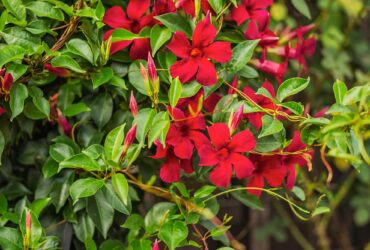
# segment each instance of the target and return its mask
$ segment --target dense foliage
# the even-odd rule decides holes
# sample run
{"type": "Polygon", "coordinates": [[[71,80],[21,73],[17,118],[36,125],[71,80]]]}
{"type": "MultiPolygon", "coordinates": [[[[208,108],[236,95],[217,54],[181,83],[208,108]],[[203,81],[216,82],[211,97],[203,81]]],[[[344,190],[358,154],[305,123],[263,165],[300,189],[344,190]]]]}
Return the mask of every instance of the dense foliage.
{"type": "MultiPolygon", "coordinates": [[[[312,21],[310,6],[303,0],[293,0],[285,6],[282,1],[264,0],[135,0],[121,1],[79,0],[75,1],[41,0],[2,0],[0,22],[0,121],[0,149],[1,155],[0,178],[0,246],[4,249],[174,249],[181,247],[212,249],[209,245],[215,242],[224,249],[245,249],[244,245],[230,232],[233,221],[232,214],[219,211],[225,201],[236,200],[253,210],[263,210],[265,201],[276,197],[281,214],[292,225],[292,217],[315,222],[320,248],[329,249],[330,244],[325,233],[331,216],[360,173],[359,191],[352,200],[359,226],[367,224],[370,217],[368,200],[370,180],[369,166],[370,84],[366,70],[369,65],[369,56],[351,70],[351,44],[340,30],[345,23],[339,22],[335,13],[343,7],[350,17],[348,35],[356,38],[362,35],[351,33],[357,19],[366,14],[366,4],[358,0],[358,6],[346,6],[346,2],[319,1],[317,22],[312,21]],[[338,189],[329,186],[334,178],[333,164],[353,171],[338,189]],[[348,79],[357,83],[351,85],[335,78],[348,79]],[[298,18],[288,17],[288,11],[292,11],[298,18]],[[287,214],[281,204],[291,209],[287,214]]],[[[307,249],[315,248],[294,228],[290,228],[301,247],[307,249]]],[[[362,53],[370,50],[369,46],[363,45],[362,53]]]]}

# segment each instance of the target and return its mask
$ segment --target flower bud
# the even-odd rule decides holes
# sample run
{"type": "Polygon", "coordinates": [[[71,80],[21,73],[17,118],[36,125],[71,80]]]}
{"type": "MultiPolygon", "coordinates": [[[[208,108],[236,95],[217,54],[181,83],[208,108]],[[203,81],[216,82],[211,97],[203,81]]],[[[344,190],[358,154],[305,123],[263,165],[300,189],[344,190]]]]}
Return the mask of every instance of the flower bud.
{"type": "Polygon", "coordinates": [[[238,82],[238,77],[236,76],[235,75],[231,84],[233,88],[230,87],[228,91],[229,96],[230,95],[234,93],[234,88],[237,88],[238,82]]]}
{"type": "Polygon", "coordinates": [[[152,249],[153,250],[160,250],[159,247],[157,238],[153,244],[152,249]]]}
{"type": "Polygon", "coordinates": [[[149,96],[152,97],[152,92],[151,90],[148,76],[147,71],[142,63],[140,63],[140,70],[145,87],[149,96]]]}
{"type": "Polygon", "coordinates": [[[133,142],[135,138],[136,134],[137,126],[135,123],[134,126],[130,128],[130,130],[128,132],[124,141],[124,146],[125,146],[129,147],[133,142]]]}
{"type": "Polygon", "coordinates": [[[157,81],[158,77],[156,71],[156,67],[153,59],[149,51],[148,56],[148,72],[150,81],[154,82],[157,81]]]}
{"type": "Polygon", "coordinates": [[[63,115],[61,111],[57,108],[57,112],[58,120],[59,125],[62,127],[64,134],[70,137],[72,132],[72,127],[70,123],[68,121],[63,115]]]}
{"type": "Polygon", "coordinates": [[[239,108],[236,112],[231,114],[230,118],[229,123],[230,134],[233,134],[237,128],[241,121],[243,117],[244,105],[244,104],[239,107],[239,108]]]}
{"type": "Polygon", "coordinates": [[[133,93],[133,91],[131,91],[130,100],[129,106],[132,114],[135,117],[137,115],[138,111],[138,107],[137,102],[133,93]]]}
{"type": "Polygon", "coordinates": [[[51,73],[60,77],[69,77],[71,75],[70,71],[64,68],[60,67],[54,67],[50,64],[48,64],[50,63],[46,64],[45,63],[44,68],[47,70],[51,73]]]}
{"type": "Polygon", "coordinates": [[[26,222],[25,220],[26,226],[26,231],[30,231],[31,230],[32,222],[32,218],[29,210],[26,215],[26,222]]]}

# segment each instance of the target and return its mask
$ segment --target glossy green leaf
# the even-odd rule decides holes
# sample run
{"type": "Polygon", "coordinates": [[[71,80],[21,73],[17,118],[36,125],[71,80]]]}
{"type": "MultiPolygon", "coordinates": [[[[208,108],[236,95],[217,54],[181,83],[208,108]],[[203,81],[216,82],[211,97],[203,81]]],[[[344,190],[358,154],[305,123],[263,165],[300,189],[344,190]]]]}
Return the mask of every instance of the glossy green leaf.
{"type": "Polygon", "coordinates": [[[104,186],[104,180],[91,178],[89,177],[90,178],[80,179],[78,180],[73,183],[72,184],[69,190],[70,195],[75,203],[79,200],[78,199],[87,197],[92,196],[101,188],[104,186]]]}
{"type": "Polygon", "coordinates": [[[51,4],[47,2],[37,1],[30,1],[26,6],[27,10],[28,9],[37,16],[42,17],[46,17],[57,20],[62,21],[64,20],[64,15],[62,11],[60,9],[56,8],[51,4]]]}
{"type": "Polygon", "coordinates": [[[181,91],[181,98],[186,98],[191,97],[197,94],[198,92],[202,87],[202,85],[195,81],[193,81],[189,83],[183,85],[181,91]]]}
{"type": "Polygon", "coordinates": [[[139,61],[134,61],[129,67],[128,72],[129,70],[128,77],[130,82],[132,86],[142,94],[148,96],[148,93],[143,80],[142,76],[140,72],[140,63],[142,63],[146,68],[147,63],[144,61],[143,61],[137,60],[139,61]]]}
{"type": "Polygon", "coordinates": [[[8,207],[8,203],[6,198],[1,192],[0,194],[0,214],[4,214],[7,211],[8,207]]]}
{"type": "Polygon", "coordinates": [[[346,95],[348,89],[347,88],[346,84],[344,82],[337,80],[336,81],[333,86],[334,96],[335,94],[335,99],[337,104],[341,104],[345,95],[346,95]]]}
{"type": "Polygon", "coordinates": [[[231,59],[226,65],[227,70],[233,73],[235,73],[241,70],[249,61],[252,58],[254,50],[258,44],[259,40],[249,40],[242,42],[233,48],[232,53],[232,57],[231,59]]]}
{"type": "Polygon", "coordinates": [[[22,59],[23,58],[25,53],[26,53],[25,49],[23,47],[16,45],[7,45],[1,48],[0,59],[0,68],[2,68],[6,63],[20,59],[22,59]]]}
{"type": "Polygon", "coordinates": [[[172,80],[168,94],[169,100],[171,107],[175,107],[177,104],[177,103],[181,96],[182,90],[182,85],[178,77],[172,80]]]}
{"type": "Polygon", "coordinates": [[[26,11],[25,7],[22,2],[22,0],[2,0],[2,2],[6,9],[11,13],[20,21],[24,21],[26,18],[26,11]]]}
{"type": "Polygon", "coordinates": [[[145,108],[146,109],[141,109],[136,116],[134,120],[134,123],[137,124],[137,131],[136,136],[137,140],[141,143],[143,143],[152,123],[154,117],[156,113],[157,112],[153,109],[145,108]]]}
{"type": "Polygon", "coordinates": [[[159,232],[158,237],[166,243],[170,250],[174,250],[183,240],[185,240],[188,234],[188,229],[184,222],[180,221],[169,221],[162,226],[159,232]]]}
{"type": "Polygon", "coordinates": [[[73,156],[74,152],[73,148],[66,144],[62,143],[58,143],[51,145],[49,148],[49,153],[52,158],[53,159],[57,162],[61,162],[66,159],[68,159],[73,156]]]}
{"type": "Polygon", "coordinates": [[[277,133],[281,131],[284,127],[282,123],[278,120],[275,119],[269,115],[264,115],[262,118],[262,128],[258,138],[260,138],[277,133]]]}
{"type": "Polygon", "coordinates": [[[70,158],[67,159],[62,161],[59,166],[59,172],[61,169],[68,168],[72,168],[74,169],[79,168],[83,169],[87,171],[97,171],[101,170],[101,166],[94,160],[85,154],[81,153],[76,155],[75,155],[70,158]]]}
{"type": "Polygon", "coordinates": [[[297,115],[302,115],[304,110],[304,106],[300,103],[299,102],[295,102],[291,101],[292,102],[286,102],[281,104],[281,106],[288,109],[292,112],[297,115]]]}
{"type": "Polygon", "coordinates": [[[78,63],[71,57],[66,55],[59,55],[61,56],[54,57],[51,61],[52,66],[55,67],[60,67],[72,70],[73,71],[79,73],[85,73],[86,71],[82,69],[78,63]]]}
{"type": "Polygon", "coordinates": [[[72,104],[67,107],[63,112],[63,115],[67,117],[70,117],[75,116],[79,114],[84,112],[88,112],[92,110],[85,104],[86,103],[80,102],[78,103],[72,104]]]}
{"type": "Polygon", "coordinates": [[[94,56],[90,46],[89,45],[86,41],[78,38],[74,38],[74,39],[69,40],[67,44],[66,45],[68,49],[68,51],[76,55],[80,56],[88,61],[92,64],[94,64],[94,56]]]}
{"type": "Polygon", "coordinates": [[[98,126],[100,128],[102,128],[108,123],[112,116],[113,108],[113,102],[112,98],[109,94],[105,92],[106,93],[102,93],[95,97],[95,98],[90,106],[91,110],[91,116],[92,118],[98,126]]]}
{"type": "Polygon", "coordinates": [[[30,206],[30,210],[34,213],[37,218],[38,218],[41,213],[49,204],[51,200],[51,198],[47,197],[49,198],[43,198],[35,200],[34,200],[30,206]]]}
{"type": "Polygon", "coordinates": [[[171,32],[168,28],[162,27],[161,26],[157,24],[151,29],[150,38],[150,42],[152,50],[152,55],[154,56],[159,49],[171,38],[171,32]]]}
{"type": "Polygon", "coordinates": [[[305,0],[291,0],[291,1],[293,5],[298,11],[309,19],[311,19],[311,14],[307,4],[305,0]]]}
{"type": "Polygon", "coordinates": [[[89,215],[94,222],[95,225],[99,231],[103,236],[105,238],[107,237],[108,231],[111,226],[113,222],[114,216],[114,211],[112,207],[105,198],[102,192],[103,191],[98,191],[95,196],[88,199],[87,210],[89,215]]]}
{"type": "Polygon", "coordinates": [[[113,76],[113,72],[112,68],[108,67],[106,67],[101,70],[97,72],[92,73],[91,76],[94,90],[95,89],[111,80],[113,76]]]}
{"type": "Polygon", "coordinates": [[[224,2],[223,0],[209,0],[209,3],[214,11],[218,14],[219,13],[222,11],[224,2]]]}
{"type": "Polygon", "coordinates": [[[112,160],[117,162],[119,159],[123,142],[124,138],[124,132],[125,124],[122,124],[122,125],[116,128],[109,132],[107,136],[105,141],[104,146],[105,153],[108,159],[112,160]]]}
{"type": "Polygon", "coordinates": [[[0,227],[0,245],[3,250],[23,250],[22,237],[20,233],[17,229],[8,227],[0,227]]]}
{"type": "Polygon", "coordinates": [[[126,178],[123,174],[119,173],[116,173],[112,174],[112,183],[114,187],[115,191],[125,205],[127,205],[128,199],[128,194],[129,188],[128,183],[126,178]]]}
{"type": "Polygon", "coordinates": [[[308,85],[310,81],[310,78],[306,79],[296,77],[298,78],[292,78],[285,81],[280,85],[277,91],[276,98],[281,102],[288,97],[289,97],[298,93],[305,89],[308,85]]]}
{"type": "Polygon", "coordinates": [[[33,211],[26,208],[23,212],[22,215],[20,223],[20,229],[24,238],[25,234],[26,236],[26,220],[27,212],[31,213],[30,214],[32,223],[31,222],[30,238],[29,247],[32,249],[37,248],[39,241],[40,240],[43,233],[43,229],[38,219],[36,214],[33,211]]]}
{"type": "Polygon", "coordinates": [[[159,20],[162,24],[166,26],[172,32],[182,31],[183,32],[189,37],[191,37],[192,33],[192,29],[187,19],[176,13],[168,13],[159,16],[155,16],[155,19],[159,20]]]}

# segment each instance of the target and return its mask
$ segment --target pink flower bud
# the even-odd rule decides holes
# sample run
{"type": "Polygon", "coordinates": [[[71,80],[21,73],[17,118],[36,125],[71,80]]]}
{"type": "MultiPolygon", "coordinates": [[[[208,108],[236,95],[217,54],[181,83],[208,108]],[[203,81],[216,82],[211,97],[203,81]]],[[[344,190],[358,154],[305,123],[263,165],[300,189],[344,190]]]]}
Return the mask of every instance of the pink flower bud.
{"type": "Polygon", "coordinates": [[[60,67],[54,67],[50,64],[46,64],[45,63],[44,68],[47,70],[51,73],[60,77],[66,77],[70,76],[70,71],[64,68],[60,67]]]}
{"type": "Polygon", "coordinates": [[[64,134],[70,137],[72,132],[72,127],[68,121],[63,115],[61,111],[58,108],[57,110],[58,122],[61,127],[62,127],[64,134]]]}
{"type": "Polygon", "coordinates": [[[125,139],[124,142],[124,146],[128,147],[127,148],[132,144],[134,140],[136,135],[137,126],[136,124],[132,127],[131,127],[127,134],[125,139]]]}
{"type": "Polygon", "coordinates": [[[131,91],[130,100],[129,106],[132,114],[135,117],[137,115],[138,111],[138,107],[137,102],[133,93],[133,91],[131,91]]]}
{"type": "Polygon", "coordinates": [[[150,87],[149,80],[148,76],[147,71],[143,65],[143,64],[140,63],[140,70],[144,84],[148,94],[151,98],[152,94],[152,92],[150,87]]]}
{"type": "Polygon", "coordinates": [[[230,131],[230,134],[233,134],[237,128],[241,121],[243,117],[244,105],[244,104],[239,107],[239,109],[229,118],[231,119],[229,127],[230,131]]]}
{"type": "Polygon", "coordinates": [[[149,51],[148,56],[148,70],[149,78],[151,82],[154,82],[158,80],[158,77],[156,71],[156,67],[153,59],[149,51]]]}
{"type": "Polygon", "coordinates": [[[26,222],[25,220],[26,226],[26,231],[30,231],[31,229],[32,224],[32,220],[31,215],[29,210],[26,215],[26,222]]]}
{"type": "Polygon", "coordinates": [[[152,249],[153,250],[160,250],[159,247],[157,238],[153,244],[152,249]]]}
{"type": "Polygon", "coordinates": [[[231,84],[232,86],[233,88],[230,88],[229,87],[228,94],[230,95],[234,93],[234,89],[232,89],[235,88],[237,88],[238,82],[238,77],[235,75],[231,84]]]}

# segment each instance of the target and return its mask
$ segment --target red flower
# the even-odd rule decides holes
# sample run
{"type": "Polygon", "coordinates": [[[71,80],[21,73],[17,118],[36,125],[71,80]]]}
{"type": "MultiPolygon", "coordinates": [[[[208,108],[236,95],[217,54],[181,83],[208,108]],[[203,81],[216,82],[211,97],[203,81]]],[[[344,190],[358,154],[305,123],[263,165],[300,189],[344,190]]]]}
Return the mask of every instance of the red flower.
{"type": "MultiPolygon", "coordinates": [[[[255,167],[250,178],[248,180],[247,187],[264,188],[265,184],[265,179],[269,185],[273,187],[280,187],[283,183],[285,177],[287,173],[287,169],[283,166],[281,164],[279,156],[270,156],[250,155],[250,159],[253,163],[255,167]]],[[[253,189],[246,190],[251,194],[259,196],[262,191],[253,189]]]]}
{"type": "Polygon", "coordinates": [[[258,60],[254,59],[250,61],[257,69],[268,74],[270,74],[274,76],[277,80],[280,84],[284,76],[287,66],[287,61],[285,60],[284,62],[280,63],[268,60],[258,60]]]}
{"type": "MultiPolygon", "coordinates": [[[[193,17],[195,17],[195,7],[194,0],[178,0],[176,3],[176,8],[182,8],[186,14],[190,15],[193,17]]],[[[201,8],[204,13],[212,12],[211,6],[209,4],[207,0],[201,0],[201,8]]]]}
{"type": "Polygon", "coordinates": [[[168,111],[175,122],[171,123],[166,139],[166,144],[174,147],[174,153],[178,158],[183,159],[191,159],[193,153],[194,145],[199,149],[200,145],[208,140],[205,135],[200,132],[205,129],[205,122],[203,116],[192,116],[186,117],[184,113],[178,108],[169,109],[168,111]]]}
{"type": "Polygon", "coordinates": [[[151,158],[156,159],[166,158],[165,163],[161,166],[160,173],[160,178],[165,182],[169,183],[176,182],[180,180],[180,175],[181,169],[183,169],[185,173],[192,173],[193,169],[191,159],[179,159],[174,153],[174,148],[168,145],[165,149],[158,140],[153,143],[157,146],[156,149],[156,154],[151,158]]]}
{"type": "Polygon", "coordinates": [[[13,76],[9,73],[5,73],[5,68],[2,68],[0,71],[0,93],[5,96],[6,101],[10,92],[10,90],[13,84],[13,76]]]}
{"type": "Polygon", "coordinates": [[[153,9],[152,12],[154,16],[160,15],[168,13],[176,12],[176,8],[174,3],[173,0],[156,0],[154,3],[153,9]]]}
{"type": "Polygon", "coordinates": [[[232,175],[232,165],[238,179],[246,178],[250,176],[254,168],[253,163],[245,156],[241,153],[249,152],[256,146],[256,142],[251,132],[247,129],[242,131],[230,138],[230,132],[228,126],[223,123],[216,123],[208,128],[208,132],[212,143],[205,144],[199,151],[200,160],[199,165],[202,166],[215,166],[215,167],[210,174],[210,180],[217,186],[228,187],[230,183],[232,175]]]}
{"type": "Polygon", "coordinates": [[[212,59],[220,63],[224,63],[230,60],[232,54],[231,47],[229,42],[212,42],[216,36],[216,28],[211,23],[210,15],[207,15],[205,19],[199,22],[196,27],[192,36],[192,44],[190,44],[184,33],[179,31],[175,33],[171,42],[167,46],[174,54],[182,59],[173,64],[170,69],[170,73],[173,78],[178,77],[182,83],[195,79],[200,83],[207,86],[215,84],[217,81],[217,73],[215,67],[208,59],[212,59]]]}
{"type": "MultiPolygon", "coordinates": [[[[270,99],[262,95],[257,95],[253,89],[249,87],[245,87],[243,91],[245,94],[257,104],[262,107],[265,108],[274,110],[274,109],[278,108],[270,99]]],[[[256,112],[252,113],[249,113],[244,115],[255,128],[259,130],[261,128],[262,124],[262,116],[266,113],[260,112],[256,112]]],[[[275,93],[274,89],[272,85],[269,81],[266,80],[264,84],[261,86],[264,88],[270,93],[272,97],[275,97],[275,93]]]]}
{"type": "Polygon", "coordinates": [[[237,7],[232,9],[231,14],[231,19],[233,19],[237,24],[239,26],[245,21],[249,19],[254,20],[256,20],[259,25],[260,30],[262,30],[262,31],[266,29],[269,23],[269,12],[265,9],[268,7],[273,3],[273,0],[242,0],[242,3],[237,6],[237,7]]]}
{"type": "MultiPolygon", "coordinates": [[[[295,183],[296,177],[295,165],[299,165],[300,167],[304,167],[309,163],[305,157],[304,158],[304,154],[292,154],[290,155],[283,155],[281,159],[281,164],[286,168],[288,173],[287,177],[287,181],[286,185],[287,189],[292,189],[295,183]]],[[[307,147],[302,141],[301,139],[300,132],[296,131],[293,138],[291,142],[284,150],[284,152],[294,152],[306,149],[307,147]]],[[[305,154],[309,157],[313,157],[313,152],[312,150],[305,154]]]]}
{"type": "Polygon", "coordinates": [[[258,26],[257,22],[255,20],[251,20],[247,25],[247,27],[245,31],[245,35],[246,39],[253,40],[261,39],[260,40],[259,45],[263,47],[269,47],[274,46],[278,43],[279,38],[275,33],[268,29],[261,30],[258,26]]]}
{"type": "MultiPolygon", "coordinates": [[[[107,31],[104,35],[104,40],[106,40],[110,37],[114,30],[114,29],[121,28],[131,31],[133,33],[138,34],[144,27],[151,26],[155,23],[151,14],[147,15],[144,15],[148,10],[150,6],[150,0],[130,0],[127,6],[127,13],[119,6],[115,6],[107,10],[103,19],[103,22],[113,29],[107,31]]],[[[130,51],[130,57],[132,60],[141,59],[146,59],[149,51],[150,51],[150,43],[149,39],[145,38],[137,38],[139,39],[121,41],[112,43],[110,53],[113,54],[127,47],[132,44],[130,51]]]]}

